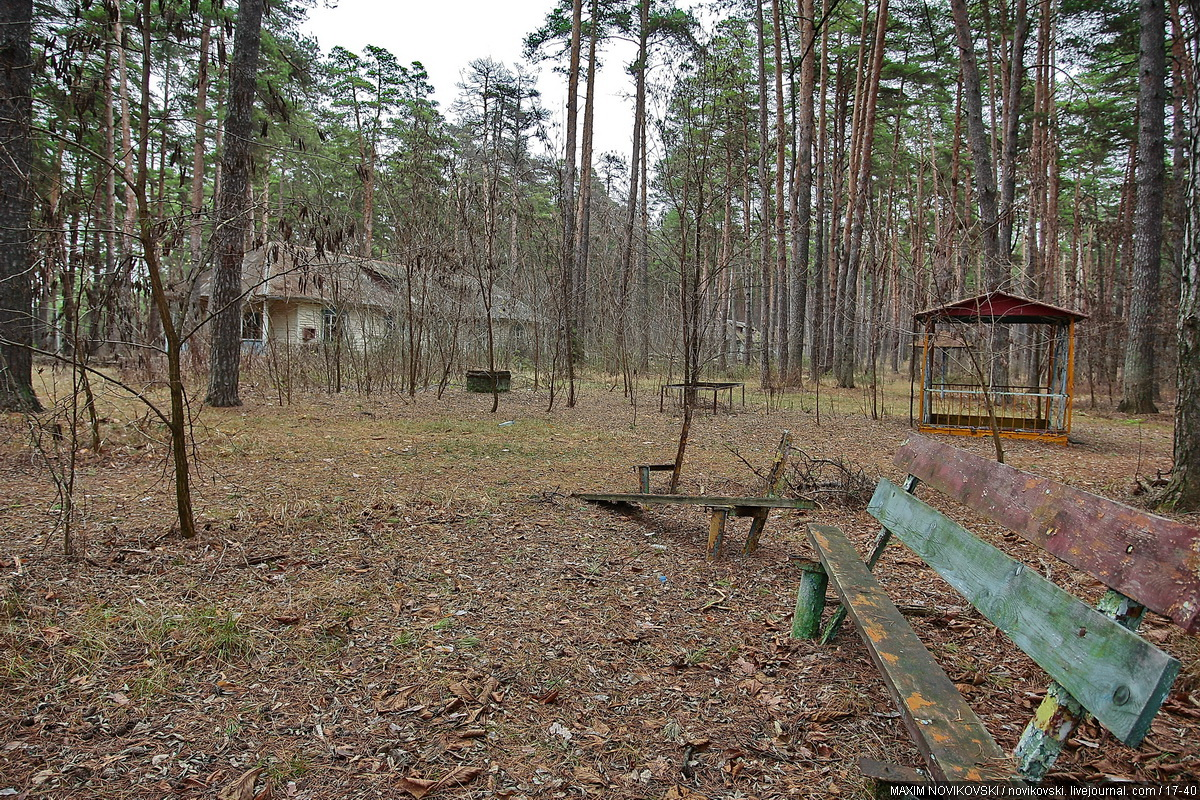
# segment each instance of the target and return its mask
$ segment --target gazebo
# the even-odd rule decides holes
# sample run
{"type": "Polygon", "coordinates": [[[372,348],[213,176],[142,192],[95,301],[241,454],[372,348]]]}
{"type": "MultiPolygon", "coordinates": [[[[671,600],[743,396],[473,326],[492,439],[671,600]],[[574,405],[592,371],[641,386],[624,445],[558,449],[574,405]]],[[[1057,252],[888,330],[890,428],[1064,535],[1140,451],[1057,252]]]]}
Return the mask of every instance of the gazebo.
{"type": "Polygon", "coordinates": [[[916,427],[921,432],[990,436],[992,415],[1000,436],[1067,444],[1071,423],[1076,322],[1086,318],[1084,314],[1020,296],[997,291],[914,313],[914,326],[920,351],[920,389],[916,427]]]}

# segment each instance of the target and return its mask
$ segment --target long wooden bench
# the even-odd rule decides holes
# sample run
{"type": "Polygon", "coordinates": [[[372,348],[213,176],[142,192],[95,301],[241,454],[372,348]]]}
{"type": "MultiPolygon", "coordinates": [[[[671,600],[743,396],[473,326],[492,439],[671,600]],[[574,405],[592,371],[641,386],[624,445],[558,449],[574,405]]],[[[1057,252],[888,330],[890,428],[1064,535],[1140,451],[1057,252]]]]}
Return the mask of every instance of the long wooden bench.
{"type": "Polygon", "coordinates": [[[622,493],[599,494],[581,493],[573,495],[588,502],[620,507],[633,507],[644,504],[686,505],[704,507],[710,511],[710,526],[705,555],[710,561],[724,553],[726,522],[729,517],[750,517],[752,521],[743,550],[747,555],[755,551],[766,524],[771,509],[812,509],[813,503],[804,500],[784,498],[756,497],[696,496],[663,494],[622,493]]]}
{"type": "Polygon", "coordinates": [[[1134,633],[1147,609],[1163,615],[1192,634],[1200,630],[1200,531],[915,435],[898,450],[895,462],[910,474],[902,487],[882,478],[867,509],[883,526],[865,563],[851,542],[835,526],[809,525],[809,537],[824,569],[805,572],[798,614],[819,618],[826,580],[830,581],[871,654],[933,779],[1039,781],[1047,773],[1076,725],[1089,714],[1123,743],[1136,747],[1144,738],[1180,667],[1180,662],[1134,633]],[[1003,751],[869,571],[893,536],[909,547],[1054,679],[1011,757],[1003,751]],[[1109,589],[1094,609],[1036,571],[986,542],[913,495],[921,481],[1103,583],[1109,589]]]}
{"type": "Polygon", "coordinates": [[[755,497],[697,496],[649,493],[651,472],[677,469],[675,464],[650,464],[634,465],[639,477],[640,493],[578,493],[573,495],[587,501],[615,507],[633,508],[642,504],[666,504],[700,506],[710,510],[709,535],[706,548],[706,558],[711,561],[723,553],[728,517],[748,517],[752,520],[742,552],[748,555],[756,551],[771,509],[811,509],[814,504],[807,500],[778,498],[785,481],[785,470],[791,443],[790,432],[785,430],[764,481],[763,496],[755,497]]]}

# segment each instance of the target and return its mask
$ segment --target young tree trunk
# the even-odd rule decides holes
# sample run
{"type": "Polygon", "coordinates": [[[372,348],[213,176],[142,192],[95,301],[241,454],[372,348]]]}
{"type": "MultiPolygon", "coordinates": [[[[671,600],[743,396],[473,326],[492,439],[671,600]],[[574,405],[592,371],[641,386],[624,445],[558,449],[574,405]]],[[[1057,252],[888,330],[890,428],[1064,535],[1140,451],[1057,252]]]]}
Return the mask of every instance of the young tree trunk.
{"type": "Polygon", "coordinates": [[[196,535],[190,490],[189,436],[190,418],[187,410],[181,367],[181,342],[178,328],[172,316],[164,278],[165,271],[160,259],[160,218],[155,215],[155,206],[148,193],[150,171],[151,52],[150,24],[151,16],[150,3],[141,8],[142,46],[141,90],[142,104],[139,125],[135,180],[129,187],[134,199],[132,212],[136,217],[138,238],[150,284],[151,301],[166,344],[170,409],[164,420],[170,433],[178,521],[183,538],[192,538],[196,535]]]}
{"type": "Polygon", "coordinates": [[[1155,395],[1156,321],[1160,313],[1159,300],[1165,167],[1165,12],[1163,0],[1140,0],[1140,29],[1138,129],[1136,180],[1137,188],[1133,223],[1134,243],[1128,329],[1122,399],[1118,407],[1121,412],[1133,414],[1156,413],[1155,395]]]}
{"type": "Polygon", "coordinates": [[[240,406],[239,387],[242,309],[242,264],[250,221],[247,192],[250,177],[253,104],[257,78],[263,0],[242,0],[239,6],[233,59],[230,69],[222,167],[222,183],[218,202],[214,273],[209,309],[212,319],[212,337],[209,390],[205,403],[219,407],[240,406]]]}
{"type": "Polygon", "coordinates": [[[33,201],[31,182],[32,154],[31,128],[32,120],[32,67],[31,48],[33,0],[14,0],[0,4],[0,411],[40,411],[41,407],[32,386],[32,354],[29,348],[33,341],[32,292],[33,262],[31,220],[33,201]]]}
{"type": "Polygon", "coordinates": [[[191,222],[189,234],[189,242],[193,270],[200,270],[203,255],[203,225],[202,216],[204,200],[205,164],[207,133],[208,58],[211,36],[209,23],[205,20],[201,30],[199,60],[196,95],[195,132],[190,200],[191,222]]]}

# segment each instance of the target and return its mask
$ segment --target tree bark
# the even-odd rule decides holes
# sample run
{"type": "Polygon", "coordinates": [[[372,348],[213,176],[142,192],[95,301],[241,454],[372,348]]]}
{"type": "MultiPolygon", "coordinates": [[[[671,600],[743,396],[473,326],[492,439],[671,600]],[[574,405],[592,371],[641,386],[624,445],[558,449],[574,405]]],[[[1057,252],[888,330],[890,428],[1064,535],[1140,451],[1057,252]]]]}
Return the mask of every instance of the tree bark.
{"type": "Polygon", "coordinates": [[[31,313],[33,264],[31,220],[33,200],[31,181],[32,153],[31,129],[32,119],[32,65],[31,48],[33,0],[14,0],[0,4],[0,411],[40,412],[41,407],[32,386],[32,344],[34,318],[31,313]]]}
{"type": "Polygon", "coordinates": [[[1136,179],[1137,192],[1133,220],[1134,241],[1128,328],[1122,399],[1118,407],[1121,412],[1133,414],[1156,413],[1155,395],[1156,321],[1161,311],[1159,306],[1165,166],[1165,10],[1163,0],[1140,0],[1140,29],[1138,128],[1136,179]]]}
{"type": "Polygon", "coordinates": [[[242,310],[242,265],[250,222],[247,192],[251,167],[252,114],[257,77],[263,0],[243,0],[239,6],[232,63],[230,67],[228,100],[226,108],[224,151],[222,155],[222,180],[217,211],[216,258],[209,309],[212,319],[212,342],[210,356],[210,380],[206,403],[218,407],[240,406],[239,388],[242,310]]]}
{"type": "Polygon", "coordinates": [[[119,6],[113,26],[113,35],[117,50],[117,75],[120,110],[121,142],[121,166],[123,182],[124,207],[118,251],[119,255],[117,274],[113,275],[112,312],[109,336],[113,346],[119,348],[122,357],[128,357],[132,346],[134,317],[132,296],[133,246],[137,216],[137,205],[133,187],[135,182],[134,157],[126,37],[119,6]]]}
{"type": "MultiPolygon", "coordinates": [[[[622,268],[618,299],[618,358],[625,364],[626,390],[632,395],[634,388],[631,382],[632,372],[628,367],[631,362],[629,336],[631,327],[629,317],[629,301],[632,290],[635,232],[637,226],[639,193],[642,176],[642,148],[645,140],[646,78],[649,54],[649,22],[650,0],[640,0],[638,7],[639,17],[639,42],[637,59],[634,66],[635,88],[635,108],[631,149],[630,180],[621,254],[622,268]]],[[[645,325],[646,321],[642,319],[640,324],[645,325]]]]}
{"type": "MultiPolygon", "coordinates": [[[[1190,159],[1186,193],[1178,333],[1177,401],[1175,415],[1174,448],[1174,468],[1164,496],[1163,507],[1177,511],[1200,511],[1200,96],[1194,80],[1189,82],[1191,116],[1188,128],[1190,159]]],[[[1189,5],[1192,16],[1190,48],[1194,64],[1200,62],[1200,1],[1190,0],[1189,5]]]]}
{"type": "Polygon", "coordinates": [[[965,0],[950,0],[960,53],[960,59],[963,81],[963,103],[966,113],[969,144],[973,161],[980,217],[980,230],[984,258],[982,283],[989,292],[1001,288],[1006,281],[1005,264],[1001,251],[999,237],[996,180],[987,131],[984,125],[980,76],[974,48],[973,38],[965,0]]]}
{"type": "MultiPolygon", "coordinates": [[[[815,171],[813,191],[813,207],[816,213],[814,239],[816,247],[812,260],[814,273],[813,290],[811,364],[812,377],[819,383],[820,377],[828,368],[827,350],[829,341],[827,319],[832,315],[826,311],[829,298],[827,228],[825,221],[827,124],[827,96],[829,49],[829,25],[823,25],[821,32],[821,55],[818,85],[815,102],[819,111],[817,118],[815,171]]],[[[822,0],[822,18],[828,16],[830,0],[822,0]]]]}
{"type": "Polygon", "coordinates": [[[789,328],[791,320],[790,307],[790,278],[788,265],[787,220],[787,204],[785,194],[785,161],[787,149],[787,141],[785,121],[785,99],[783,89],[783,64],[782,33],[783,25],[779,0],[772,0],[773,49],[774,65],[776,160],[775,173],[775,225],[777,254],[776,277],[777,284],[778,312],[776,317],[777,339],[779,350],[779,371],[782,380],[786,381],[790,369],[789,328]]]}
{"type": "Polygon", "coordinates": [[[592,164],[593,136],[597,64],[597,48],[600,35],[598,3],[592,0],[590,7],[590,27],[588,39],[586,91],[580,152],[580,165],[579,188],[576,200],[575,291],[576,318],[580,327],[574,345],[573,359],[581,363],[586,359],[585,344],[587,338],[587,327],[584,321],[588,319],[588,291],[590,264],[590,239],[592,164]]]}
{"type": "MultiPolygon", "coordinates": [[[[793,244],[796,279],[793,286],[793,315],[796,319],[795,334],[791,342],[793,372],[798,378],[803,372],[807,295],[811,270],[811,251],[810,240],[812,229],[814,108],[813,99],[815,84],[815,49],[814,0],[800,0],[800,36],[801,58],[798,94],[794,99],[793,106],[799,110],[796,126],[795,189],[793,195],[793,244]]],[[[812,359],[815,372],[818,322],[814,313],[812,359]]]]}
{"type": "Polygon", "coordinates": [[[863,86],[863,111],[859,119],[860,131],[854,170],[851,175],[852,192],[846,215],[849,227],[843,295],[839,302],[838,339],[834,365],[838,385],[843,388],[854,387],[858,279],[867,204],[870,188],[871,163],[879,84],[885,52],[886,29],[889,11],[888,0],[879,0],[870,65],[863,86]]]}
{"type": "Polygon", "coordinates": [[[189,234],[189,242],[193,269],[199,271],[203,256],[203,222],[202,217],[204,198],[206,141],[207,136],[208,72],[209,49],[211,39],[210,26],[206,20],[201,29],[199,60],[196,94],[195,130],[190,201],[191,223],[189,234]]]}
{"type": "Polygon", "coordinates": [[[773,343],[773,335],[771,309],[772,263],[771,228],[773,219],[771,188],[767,167],[767,149],[769,144],[766,65],[765,60],[765,23],[763,9],[763,0],[756,0],[756,13],[759,121],[758,178],[761,204],[760,257],[760,269],[762,278],[761,295],[761,326],[762,345],[760,381],[762,389],[769,389],[772,382],[771,354],[773,343]]]}
{"type": "Polygon", "coordinates": [[[103,223],[104,239],[103,280],[98,273],[100,266],[98,262],[94,268],[92,285],[89,291],[89,336],[92,351],[99,347],[105,337],[105,315],[112,312],[107,307],[110,302],[110,289],[116,279],[118,267],[116,231],[117,224],[116,199],[116,169],[115,126],[113,82],[113,42],[106,39],[104,50],[103,85],[104,163],[111,166],[105,170],[103,223]]]}
{"type": "MultiPolygon", "coordinates": [[[[1009,72],[1002,103],[1002,121],[1003,127],[1002,148],[1000,155],[1000,194],[998,214],[998,234],[1000,254],[1006,262],[1011,260],[1015,211],[1014,205],[1017,176],[1019,126],[1022,90],[1025,74],[1024,57],[1029,28],[1027,0],[1018,0],[1015,15],[1015,26],[1009,60],[1009,72]]],[[[1043,19],[1048,21],[1050,8],[1047,2],[1043,7],[1043,19]]]]}

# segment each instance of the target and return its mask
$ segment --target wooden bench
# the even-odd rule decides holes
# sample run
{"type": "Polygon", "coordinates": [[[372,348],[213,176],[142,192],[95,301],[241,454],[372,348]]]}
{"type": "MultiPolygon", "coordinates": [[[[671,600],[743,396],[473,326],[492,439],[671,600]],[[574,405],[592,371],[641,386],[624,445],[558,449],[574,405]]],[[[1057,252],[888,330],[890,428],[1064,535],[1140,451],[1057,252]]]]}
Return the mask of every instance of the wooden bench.
{"type": "Polygon", "coordinates": [[[643,494],[650,494],[650,487],[651,473],[656,472],[673,472],[675,468],[675,463],[668,463],[666,464],[647,464],[635,465],[635,470],[638,474],[640,491],[643,494]]]}
{"type": "Polygon", "coordinates": [[[813,507],[812,502],[796,499],[760,497],[691,496],[683,495],[632,493],[599,494],[582,493],[573,495],[586,501],[618,507],[632,508],[638,505],[665,504],[699,506],[708,509],[711,513],[709,536],[706,548],[706,557],[711,560],[723,554],[727,518],[736,517],[750,517],[752,521],[743,550],[747,555],[755,551],[764,529],[771,509],[809,509],[813,507]]]}
{"type": "Polygon", "coordinates": [[[1134,633],[1146,609],[1165,616],[1192,634],[1200,628],[1200,531],[915,435],[898,450],[895,462],[910,474],[902,487],[882,478],[867,509],[883,526],[865,564],[839,528],[810,524],[809,537],[824,569],[804,572],[797,614],[819,619],[825,579],[832,583],[867,647],[928,767],[928,775],[937,780],[1041,780],[1075,727],[1090,714],[1125,745],[1139,745],[1181,666],[1178,661],[1134,633]],[[908,546],[1054,679],[1011,757],[999,746],[869,571],[893,535],[908,546]],[[921,481],[1103,583],[1109,589],[1094,609],[1034,570],[985,542],[913,495],[921,481]]]}
{"type": "Polygon", "coordinates": [[[746,555],[755,552],[764,529],[771,509],[811,509],[814,503],[803,500],[777,497],[783,485],[790,442],[790,433],[785,430],[765,480],[764,495],[760,497],[693,496],[668,494],[654,494],[649,492],[650,472],[674,470],[676,464],[636,465],[641,493],[576,494],[581,500],[613,506],[631,508],[643,504],[667,504],[701,506],[710,510],[710,527],[705,557],[711,560],[723,553],[727,519],[731,516],[752,518],[743,551],[746,555]]]}

